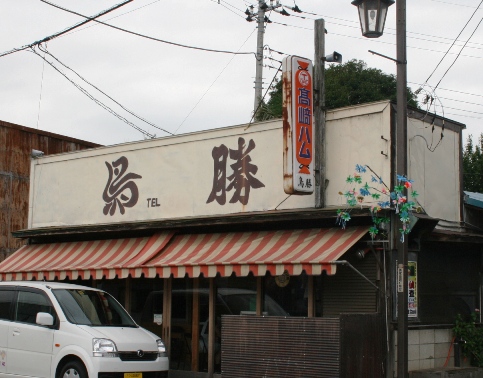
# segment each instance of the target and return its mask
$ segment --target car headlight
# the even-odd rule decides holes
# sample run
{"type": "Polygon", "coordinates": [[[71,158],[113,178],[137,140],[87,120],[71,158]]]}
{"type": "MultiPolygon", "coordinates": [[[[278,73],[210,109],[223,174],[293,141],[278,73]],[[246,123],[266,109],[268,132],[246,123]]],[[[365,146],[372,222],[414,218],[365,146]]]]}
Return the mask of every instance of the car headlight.
{"type": "Polygon", "coordinates": [[[161,339],[157,339],[156,341],[158,350],[158,356],[161,357],[166,357],[167,355],[165,346],[162,340],[161,339]]]}
{"type": "Polygon", "coordinates": [[[112,340],[100,338],[94,338],[93,341],[93,356],[96,357],[118,357],[117,348],[115,344],[112,340]]]}

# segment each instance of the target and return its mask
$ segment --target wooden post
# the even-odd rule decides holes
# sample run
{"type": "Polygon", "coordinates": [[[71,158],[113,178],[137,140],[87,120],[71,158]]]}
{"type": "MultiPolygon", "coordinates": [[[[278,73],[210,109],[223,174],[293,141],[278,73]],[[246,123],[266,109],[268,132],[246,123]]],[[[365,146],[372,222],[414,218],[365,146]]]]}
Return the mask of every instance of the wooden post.
{"type": "Polygon", "coordinates": [[[125,291],[124,302],[124,306],[126,310],[130,313],[131,313],[131,302],[132,294],[131,296],[132,290],[132,280],[131,276],[128,276],[126,279],[125,291]]]}
{"type": "Polygon", "coordinates": [[[193,311],[192,316],[191,339],[191,346],[192,356],[191,365],[192,371],[198,372],[199,368],[199,349],[200,327],[200,320],[201,320],[199,315],[200,311],[199,304],[199,285],[200,279],[198,277],[193,279],[193,311]]]}
{"type": "Polygon", "coordinates": [[[265,288],[264,281],[265,277],[258,276],[257,279],[257,287],[256,308],[256,315],[258,316],[262,316],[263,314],[264,305],[265,299],[265,288]]]}
{"type": "Polygon", "coordinates": [[[315,299],[314,280],[314,276],[310,275],[308,277],[308,312],[307,316],[310,318],[315,316],[315,299]]]}
{"type": "Polygon", "coordinates": [[[213,377],[214,371],[215,337],[215,331],[216,327],[215,320],[215,307],[216,303],[217,293],[215,285],[214,278],[209,278],[209,316],[208,339],[208,377],[213,377]]]}
{"type": "Polygon", "coordinates": [[[171,358],[171,301],[172,281],[172,277],[167,278],[169,279],[164,279],[163,300],[162,328],[162,338],[164,342],[168,352],[169,357],[171,358]]]}

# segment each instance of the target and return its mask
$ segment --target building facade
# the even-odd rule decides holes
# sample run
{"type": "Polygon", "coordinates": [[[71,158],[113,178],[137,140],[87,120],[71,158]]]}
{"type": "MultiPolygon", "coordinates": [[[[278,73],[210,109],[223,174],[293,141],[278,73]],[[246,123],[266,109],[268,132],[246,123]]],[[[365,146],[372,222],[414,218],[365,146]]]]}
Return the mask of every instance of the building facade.
{"type": "Polygon", "coordinates": [[[12,237],[11,232],[26,228],[28,219],[28,206],[30,175],[30,167],[32,150],[40,151],[45,155],[61,153],[95,147],[100,145],[85,141],[5,122],[0,120],[0,261],[5,259],[26,242],[12,237]]]}
{"type": "Polygon", "coordinates": [[[314,194],[293,195],[284,192],[284,124],[278,120],[43,157],[32,161],[28,227],[13,234],[30,242],[0,265],[0,280],[38,279],[67,280],[102,287],[118,297],[139,324],[162,336],[169,347],[173,377],[251,376],[286,377],[393,377],[396,370],[397,300],[397,244],[403,236],[409,239],[408,290],[408,325],[411,344],[410,370],[443,366],[442,353],[449,354],[455,313],[469,314],[480,306],[481,236],[476,230],[466,239],[440,225],[440,218],[450,225],[463,222],[463,194],[461,180],[463,125],[412,109],[408,121],[408,178],[419,195],[410,214],[409,233],[403,235],[393,222],[395,209],[379,205],[400,182],[395,169],[395,106],[388,101],[328,111],[324,143],[324,185],[313,184],[322,188],[323,208],[315,208],[314,194]],[[354,197],[357,206],[349,206],[346,199],[354,197]]]}

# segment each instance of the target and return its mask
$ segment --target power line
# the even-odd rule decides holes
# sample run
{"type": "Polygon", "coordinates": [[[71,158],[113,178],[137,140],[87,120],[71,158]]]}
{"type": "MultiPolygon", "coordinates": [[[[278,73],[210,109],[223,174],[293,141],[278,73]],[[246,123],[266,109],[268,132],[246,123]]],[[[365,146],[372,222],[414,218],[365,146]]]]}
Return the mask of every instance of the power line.
{"type": "MultiPolygon", "coordinates": [[[[411,32],[408,31],[408,34],[420,35],[432,38],[437,38],[442,39],[451,40],[455,46],[461,46],[454,43],[465,42],[457,39],[455,42],[452,38],[431,35],[423,33],[411,32]]],[[[320,17],[353,23],[357,24],[356,21],[349,20],[328,16],[321,15],[316,13],[298,10],[302,13],[320,17]]],[[[309,30],[313,30],[313,28],[310,28],[273,21],[270,22],[272,23],[284,26],[297,28],[309,30]]],[[[422,38],[412,37],[409,39],[420,40],[435,43],[444,44],[445,42],[422,38]]],[[[331,22],[329,25],[335,25],[343,27],[358,29],[360,26],[354,26],[331,22]]],[[[444,51],[433,50],[424,48],[408,46],[410,48],[425,50],[430,52],[445,53],[444,51]]],[[[344,37],[355,38],[365,40],[365,39],[357,37],[349,36],[341,34],[331,33],[332,35],[336,35],[344,37]]],[[[293,14],[291,16],[313,21],[313,19],[293,14]]],[[[466,46],[466,48],[470,48],[479,50],[483,50],[483,47],[466,46]]],[[[230,4],[223,0],[220,0],[241,12],[242,10],[230,4]]],[[[482,57],[467,55],[461,55],[467,57],[481,59],[482,57]]],[[[483,46],[481,43],[465,41],[468,43],[483,46]]],[[[380,41],[374,41],[374,42],[390,44],[395,45],[395,43],[384,42],[380,41]]],[[[392,35],[396,35],[396,33],[386,32],[386,34],[392,35]]],[[[386,29],[394,30],[396,29],[388,27],[386,29]]],[[[210,0],[215,2],[218,0],[210,0]]],[[[452,54],[458,54],[456,53],[449,53],[452,54]]]]}
{"type": "Polygon", "coordinates": [[[222,53],[237,55],[256,55],[252,52],[236,52],[224,50],[220,50],[204,48],[200,47],[186,45],[157,38],[149,36],[118,27],[111,24],[106,23],[81,14],[76,12],[59,6],[55,4],[49,2],[45,0],[41,0],[41,1],[54,7],[62,10],[96,22],[98,23],[126,33],[158,42],[164,43],[180,47],[209,52],[222,53]]]}
{"type": "Polygon", "coordinates": [[[140,132],[144,135],[150,138],[155,138],[155,135],[151,134],[128,120],[103,103],[97,99],[81,86],[75,82],[71,79],[63,72],[51,62],[43,57],[32,46],[31,51],[42,59],[59,73],[85,95],[92,100],[97,104],[115,116],[119,119],[135,129],[140,132]]]}
{"type": "MultiPolygon", "coordinates": [[[[419,47],[411,46],[406,46],[409,48],[426,51],[430,52],[441,53],[446,53],[443,51],[433,50],[431,49],[419,47]]],[[[335,33],[331,33],[329,34],[333,35],[350,38],[361,40],[365,40],[364,38],[341,34],[335,33]]],[[[374,40],[370,42],[372,43],[376,43],[392,45],[396,45],[395,43],[383,41],[375,40],[374,40]]],[[[479,59],[483,59],[483,56],[463,55],[460,56],[471,58],[479,59]]],[[[453,53],[447,52],[447,54],[453,55],[457,55],[457,53],[453,53]]]]}
{"type": "Polygon", "coordinates": [[[114,6],[94,16],[90,17],[85,17],[87,19],[63,30],[63,31],[59,32],[27,45],[17,48],[11,50],[0,54],[0,58],[1,57],[20,51],[23,51],[32,47],[51,40],[69,32],[91,21],[97,21],[96,18],[100,17],[133,1],[134,0],[126,0],[124,2],[114,6]]]}
{"type": "MultiPolygon", "coordinates": [[[[108,18],[106,21],[112,20],[126,15],[139,10],[143,8],[147,7],[153,4],[162,1],[160,0],[155,0],[150,3],[146,4],[130,10],[126,12],[118,14],[118,15],[108,18]]],[[[89,25],[84,28],[72,31],[67,35],[75,33],[79,31],[85,30],[91,27],[95,26],[96,25],[89,25]]]]}
{"type": "Polygon", "coordinates": [[[454,3],[438,0],[430,0],[430,1],[442,3],[447,4],[458,6],[472,8],[476,8],[473,6],[460,4],[454,3]]]}
{"type": "MultiPolygon", "coordinates": [[[[216,3],[220,5],[229,11],[242,18],[245,19],[245,17],[240,14],[229,8],[225,5],[220,3],[220,0],[211,0],[211,1],[216,3]]],[[[227,4],[229,6],[236,9],[238,11],[242,13],[243,13],[243,11],[228,3],[222,0],[221,0],[222,2],[227,4]]]]}
{"type": "Polygon", "coordinates": [[[433,71],[426,80],[421,86],[424,86],[430,79],[447,55],[452,47],[468,25],[478,10],[480,6],[483,2],[483,0],[482,0],[475,11],[473,13],[470,18],[466,23],[463,28],[453,42],[445,54],[441,59],[439,63],[438,63],[433,71]]]}
{"type": "Polygon", "coordinates": [[[470,105],[483,106],[483,103],[475,103],[459,100],[454,99],[450,98],[440,97],[440,99],[444,99],[445,100],[458,102],[468,104],[470,105]]]}
{"type": "MultiPolygon", "coordinates": [[[[453,62],[450,66],[445,72],[437,84],[434,89],[436,90],[439,85],[449,71],[454,65],[460,56],[461,52],[462,52],[466,45],[466,42],[464,46],[463,46],[453,62]]],[[[470,38],[471,39],[483,20],[483,17],[478,24],[473,32],[468,39],[468,42],[470,38]]],[[[483,0],[482,0],[482,4],[483,2],[483,0]]]]}
{"type": "Polygon", "coordinates": [[[451,113],[447,113],[445,114],[459,117],[463,117],[475,119],[483,119],[483,117],[478,117],[466,115],[460,114],[451,113]]]}
{"type": "MultiPolygon", "coordinates": [[[[203,94],[196,104],[193,107],[183,120],[179,126],[178,126],[174,132],[175,135],[181,127],[206,95],[223,73],[229,65],[233,60],[234,58],[234,55],[228,62],[218,75],[203,94]]],[[[256,29],[254,29],[240,47],[240,49],[241,49],[252,35],[256,29]]]]}
{"type": "MultiPolygon", "coordinates": [[[[62,62],[46,49],[47,48],[43,49],[39,44],[38,49],[47,54],[64,67],[72,72],[83,81],[98,91],[119,106],[124,110],[135,117],[151,126],[168,134],[172,135],[174,134],[148,121],[127,108],[106,93],[90,82],[83,77],[77,72],[62,62]]],[[[43,60],[45,61],[45,54],[43,60]]]]}
{"type": "Polygon", "coordinates": [[[483,115],[483,112],[478,112],[462,109],[455,108],[451,107],[446,107],[444,108],[458,111],[463,111],[469,113],[477,114],[479,115],[483,115]]]}
{"type": "MultiPolygon", "coordinates": [[[[350,28],[354,28],[359,29],[360,27],[358,21],[349,20],[330,16],[318,14],[311,12],[303,11],[301,12],[312,15],[326,19],[331,19],[345,22],[349,23],[356,24],[356,26],[347,25],[331,22],[332,25],[336,25],[350,28]]],[[[444,39],[453,41],[453,38],[432,35],[430,34],[415,32],[407,31],[408,35],[414,34],[415,35],[419,35],[434,38],[444,39]]],[[[386,25],[385,30],[385,34],[396,35],[395,33],[391,33],[386,30],[396,31],[397,30],[386,25]]],[[[469,42],[472,44],[483,45],[483,43],[469,42]]],[[[435,42],[439,43],[440,42],[428,40],[431,42],[435,42]]],[[[416,39],[418,38],[410,37],[410,39],[416,39]]],[[[463,41],[457,40],[456,42],[465,42],[463,41]]]]}

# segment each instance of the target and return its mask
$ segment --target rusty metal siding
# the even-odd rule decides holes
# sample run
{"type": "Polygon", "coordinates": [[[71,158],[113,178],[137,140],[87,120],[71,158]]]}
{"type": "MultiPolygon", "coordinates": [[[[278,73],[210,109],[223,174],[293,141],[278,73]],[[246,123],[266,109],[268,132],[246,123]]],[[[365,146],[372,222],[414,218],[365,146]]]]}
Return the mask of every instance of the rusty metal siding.
{"type": "Polygon", "coordinates": [[[360,377],[385,378],[385,361],[387,353],[386,342],[386,333],[383,318],[377,314],[345,314],[340,316],[341,326],[341,370],[340,377],[360,377]]]}
{"type": "Polygon", "coordinates": [[[223,378],[244,378],[248,377],[283,378],[303,378],[330,378],[339,377],[339,369],[340,323],[338,318],[261,317],[255,316],[222,316],[222,351],[221,366],[223,378]]]}
{"type": "Polygon", "coordinates": [[[42,151],[47,155],[100,146],[96,144],[22,126],[0,121],[0,262],[26,242],[25,241],[13,238],[11,232],[27,227],[28,213],[30,164],[31,160],[30,156],[32,148],[42,151]]]}
{"type": "Polygon", "coordinates": [[[385,326],[383,317],[379,314],[344,314],[336,318],[267,317],[249,316],[222,316],[221,369],[223,378],[241,378],[252,377],[275,378],[325,378],[353,378],[357,377],[384,378],[385,363],[387,355],[385,326]]]}

